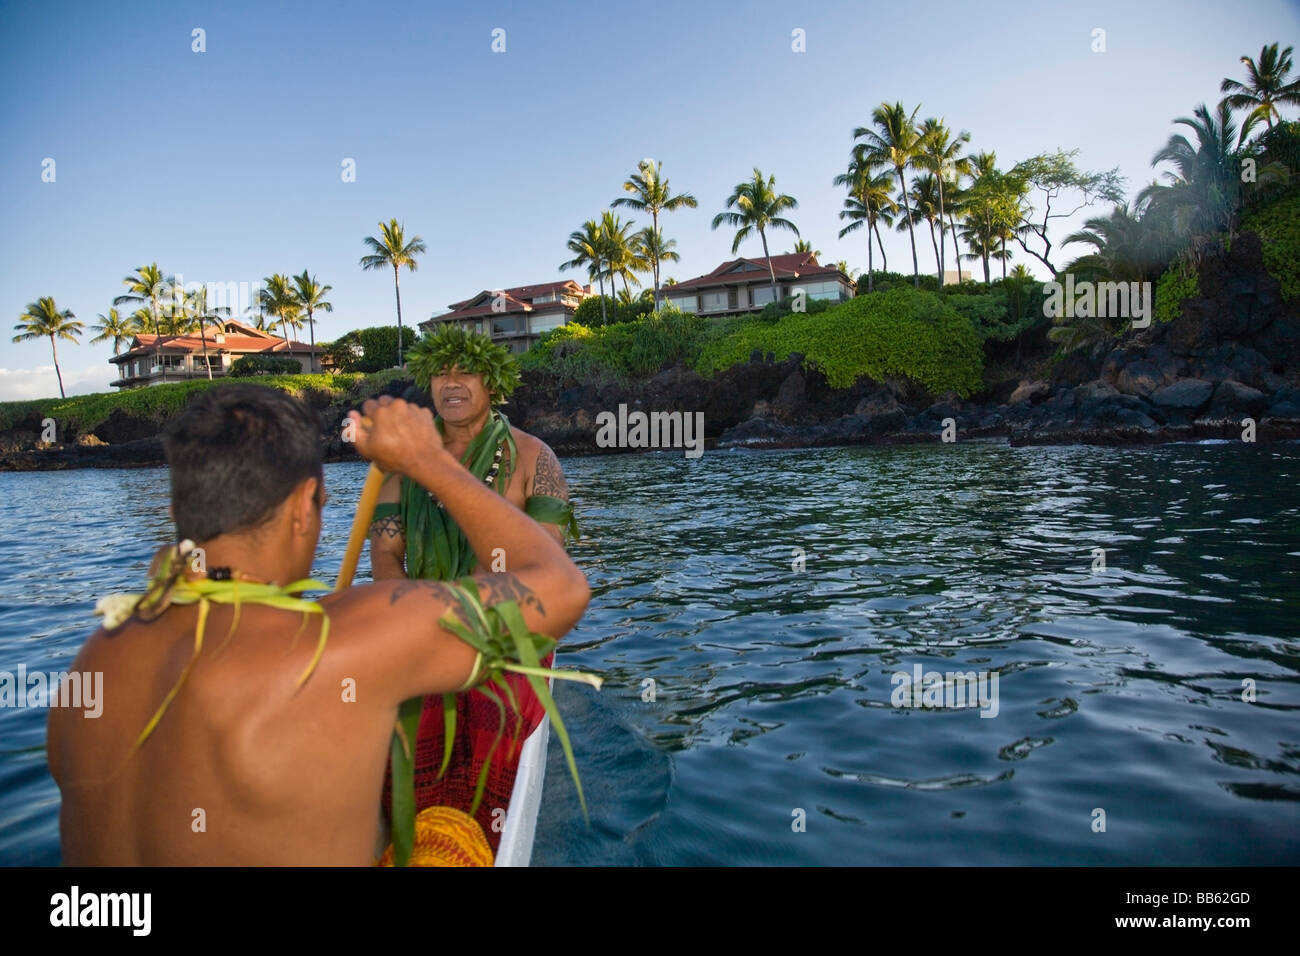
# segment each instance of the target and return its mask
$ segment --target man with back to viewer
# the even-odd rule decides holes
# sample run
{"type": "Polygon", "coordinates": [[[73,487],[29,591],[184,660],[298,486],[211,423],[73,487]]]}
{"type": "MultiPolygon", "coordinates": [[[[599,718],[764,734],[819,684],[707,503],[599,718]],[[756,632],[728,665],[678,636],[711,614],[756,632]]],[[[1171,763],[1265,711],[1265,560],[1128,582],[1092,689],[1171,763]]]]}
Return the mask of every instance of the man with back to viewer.
{"type": "MultiPolygon", "coordinates": [[[[211,606],[203,648],[194,655],[197,607],[172,605],[147,624],[135,616],[113,632],[95,631],[72,665],[80,671],[102,672],[106,691],[103,715],[92,721],[67,708],[50,711],[47,746],[49,766],[63,796],[60,824],[64,863],[71,865],[370,864],[379,852],[381,792],[398,705],[406,698],[460,689],[475,667],[475,651],[437,623],[445,611],[460,607],[441,581],[380,581],[330,594],[319,601],[330,622],[328,641],[310,676],[298,686],[316,651],[320,617],[282,609],[246,602],[228,639],[235,609],[223,603],[211,606]],[[193,668],[147,739],[134,753],[131,746],[195,655],[193,668]],[[350,681],[356,689],[351,701],[341,690],[350,681]]],[[[208,578],[288,584],[308,576],[318,540],[324,496],[318,419],[303,402],[267,387],[223,384],[198,397],[169,427],[165,438],[177,535],[203,546],[208,578]]],[[[463,529],[484,568],[498,546],[512,555],[510,572],[474,574],[485,605],[516,599],[529,628],[559,639],[581,617],[590,595],[585,578],[548,533],[466,472],[443,447],[429,410],[385,397],[354,413],[357,451],[389,472],[407,475],[435,494],[463,529]]]]}

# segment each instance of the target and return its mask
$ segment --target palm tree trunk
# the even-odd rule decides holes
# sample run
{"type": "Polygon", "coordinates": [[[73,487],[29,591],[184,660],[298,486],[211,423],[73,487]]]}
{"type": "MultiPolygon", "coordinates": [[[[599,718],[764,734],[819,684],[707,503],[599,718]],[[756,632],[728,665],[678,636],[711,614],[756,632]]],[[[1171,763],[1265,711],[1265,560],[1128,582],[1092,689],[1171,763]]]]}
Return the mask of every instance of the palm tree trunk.
{"type": "Polygon", "coordinates": [[[934,224],[933,220],[929,220],[929,224],[933,246],[936,257],[936,262],[939,268],[938,279],[940,288],[942,288],[943,282],[943,275],[938,244],[936,243],[935,238],[934,224]]]}
{"type": "Polygon", "coordinates": [[[51,345],[56,373],[60,390],[60,394],[61,398],[66,398],[61,377],[61,373],[57,357],[57,350],[54,335],[49,335],[51,345]]]}
{"type": "Polygon", "coordinates": [[[888,272],[887,257],[881,236],[879,228],[877,223],[873,222],[872,227],[875,232],[878,245],[881,251],[882,257],[882,271],[888,272]]]}
{"type": "Polygon", "coordinates": [[[1006,265],[1007,259],[1005,255],[1005,236],[1001,240],[1001,259],[1003,278],[1005,282],[1007,274],[1006,265]]]}
{"type": "Polygon", "coordinates": [[[913,224],[910,209],[910,204],[907,193],[902,167],[896,167],[904,200],[911,245],[912,256],[914,265],[914,287],[919,288],[919,270],[913,224]]]}
{"type": "Polygon", "coordinates": [[[660,267],[657,244],[659,236],[657,225],[657,210],[652,212],[653,235],[653,240],[656,244],[655,248],[652,252],[651,256],[653,271],[654,290],[653,295],[653,311],[657,313],[659,310],[659,293],[660,267]]]}
{"type": "MultiPolygon", "coordinates": [[[[944,240],[943,232],[944,210],[942,168],[940,165],[940,169],[936,177],[938,181],[938,197],[939,201],[938,218],[940,226],[940,239],[944,240]]],[[[945,270],[945,263],[944,258],[946,250],[946,240],[940,242],[939,267],[939,273],[940,286],[942,289],[943,283],[943,274],[945,270]]]]}
{"type": "Polygon", "coordinates": [[[315,366],[316,356],[314,342],[314,327],[313,312],[309,307],[308,314],[308,319],[310,342],[311,352],[309,360],[309,370],[313,375],[315,372],[315,366]]]}
{"type": "Polygon", "coordinates": [[[874,292],[874,274],[872,250],[872,235],[873,225],[869,219],[868,238],[868,292],[874,292]]]}
{"type": "Polygon", "coordinates": [[[952,234],[955,257],[955,262],[959,285],[963,281],[961,267],[960,268],[961,256],[960,248],[958,244],[958,237],[952,212],[949,209],[948,216],[952,234]]]}
{"type": "Polygon", "coordinates": [[[774,302],[778,300],[777,288],[774,270],[771,263],[771,259],[764,230],[760,228],[760,238],[761,236],[765,256],[769,269],[772,293],[774,302]]]}
{"type": "Polygon", "coordinates": [[[201,317],[200,322],[200,330],[203,350],[204,362],[208,380],[211,381],[213,377],[207,351],[206,340],[206,323],[201,317]]]}
{"type": "MultiPolygon", "coordinates": [[[[603,274],[598,274],[599,287],[601,299],[602,319],[602,325],[608,325],[608,320],[604,289],[604,278],[603,274]]],[[[599,273],[600,260],[597,260],[597,268],[599,273]]]]}
{"type": "Polygon", "coordinates": [[[395,286],[395,291],[397,311],[398,329],[397,360],[396,367],[401,367],[402,363],[402,322],[400,302],[400,288],[399,271],[398,267],[394,264],[395,286]]]}

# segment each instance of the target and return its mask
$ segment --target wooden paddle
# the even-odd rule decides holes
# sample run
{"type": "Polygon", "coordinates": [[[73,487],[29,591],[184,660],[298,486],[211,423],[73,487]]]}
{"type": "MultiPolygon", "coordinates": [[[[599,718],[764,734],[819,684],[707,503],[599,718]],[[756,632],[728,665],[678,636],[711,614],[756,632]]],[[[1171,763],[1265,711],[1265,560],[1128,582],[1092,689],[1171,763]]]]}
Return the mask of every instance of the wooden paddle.
{"type": "Polygon", "coordinates": [[[342,562],[335,590],[341,590],[351,585],[358,563],[361,551],[368,534],[368,530],[380,490],[386,476],[375,464],[371,463],[366,477],[352,525],[348,542],[342,562]]]}

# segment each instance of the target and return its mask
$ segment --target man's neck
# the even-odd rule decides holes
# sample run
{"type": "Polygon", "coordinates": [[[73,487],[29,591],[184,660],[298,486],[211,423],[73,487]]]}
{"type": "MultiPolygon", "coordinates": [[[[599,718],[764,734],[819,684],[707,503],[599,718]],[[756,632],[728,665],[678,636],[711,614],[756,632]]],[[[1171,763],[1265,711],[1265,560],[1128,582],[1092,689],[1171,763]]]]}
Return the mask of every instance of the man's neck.
{"type": "Polygon", "coordinates": [[[222,535],[203,546],[204,569],[209,572],[216,568],[228,568],[240,578],[259,582],[286,585],[299,577],[284,556],[286,550],[268,536],[261,536],[256,540],[244,535],[222,535]]]}

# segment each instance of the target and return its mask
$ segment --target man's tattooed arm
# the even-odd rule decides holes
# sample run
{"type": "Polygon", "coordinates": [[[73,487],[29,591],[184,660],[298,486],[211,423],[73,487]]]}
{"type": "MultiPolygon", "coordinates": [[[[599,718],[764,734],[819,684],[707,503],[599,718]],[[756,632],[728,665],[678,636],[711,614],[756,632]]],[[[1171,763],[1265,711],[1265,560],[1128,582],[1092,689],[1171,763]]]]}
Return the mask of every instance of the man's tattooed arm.
{"type": "Polygon", "coordinates": [[[568,501],[568,490],[567,483],[557,458],[550,447],[542,443],[534,468],[531,495],[546,495],[568,501]]]}
{"type": "MultiPolygon", "coordinates": [[[[544,607],[534,591],[521,581],[515,574],[507,572],[479,575],[475,578],[484,607],[490,607],[506,601],[515,601],[521,609],[529,606],[534,607],[539,615],[545,616],[544,607]]],[[[440,581],[418,579],[399,581],[390,593],[390,606],[413,593],[423,592],[429,599],[445,603],[464,620],[463,609],[445,583],[440,581]]]]}

